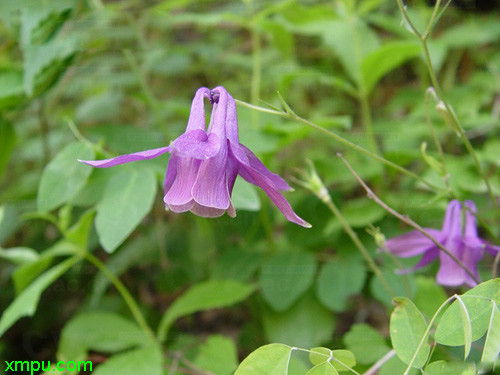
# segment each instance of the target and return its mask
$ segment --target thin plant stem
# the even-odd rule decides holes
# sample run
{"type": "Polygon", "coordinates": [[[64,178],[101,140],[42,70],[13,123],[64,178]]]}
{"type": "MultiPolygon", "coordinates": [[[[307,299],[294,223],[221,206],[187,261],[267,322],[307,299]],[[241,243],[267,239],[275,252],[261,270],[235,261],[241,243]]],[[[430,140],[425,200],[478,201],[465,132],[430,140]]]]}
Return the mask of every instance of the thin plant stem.
{"type": "Polygon", "coordinates": [[[110,281],[118,291],[122,297],[129,308],[134,318],[145,334],[151,339],[155,340],[155,337],[152,331],[148,325],[137,304],[135,300],[125,286],[116,275],[111,272],[102,261],[89,252],[85,252],[85,258],[90,262],[96,266],[110,281]]]}
{"type": "Polygon", "coordinates": [[[348,148],[366,155],[388,166],[421,182],[434,190],[438,191],[442,189],[431,182],[420,176],[368,150],[353,143],[331,131],[322,127],[299,116],[292,112],[287,112],[264,108],[239,100],[235,100],[238,104],[252,109],[282,117],[302,123],[326,134],[348,148]]]}
{"type": "Polygon", "coordinates": [[[418,224],[408,217],[402,215],[390,207],[377,196],[359,176],[343,156],[339,152],[337,155],[344,163],[366,192],[369,199],[371,199],[392,215],[399,219],[401,221],[414,228],[428,238],[442,251],[447,255],[461,268],[479,285],[480,281],[465,265],[462,261],[461,261],[430,234],[418,224]]]}
{"type": "Polygon", "coordinates": [[[484,171],[471,143],[468,139],[462,126],[451,106],[446,99],[442,89],[434,71],[427,43],[427,40],[432,30],[441,1],[442,0],[437,0],[431,18],[424,34],[420,34],[413,23],[412,23],[403,3],[402,0],[397,0],[398,6],[404,18],[407,22],[414,33],[420,41],[424,52],[424,58],[430,79],[435,90],[439,98],[442,102],[452,122],[454,128],[460,136],[468,152],[471,156],[474,162],[476,168],[479,174],[485,183],[491,200],[496,208],[500,211],[500,207],[495,197],[489,179],[484,171]]]}
{"type": "Polygon", "coordinates": [[[381,358],[366,371],[363,375],[375,375],[382,366],[388,361],[395,356],[396,353],[394,349],[392,349],[381,358]]]}

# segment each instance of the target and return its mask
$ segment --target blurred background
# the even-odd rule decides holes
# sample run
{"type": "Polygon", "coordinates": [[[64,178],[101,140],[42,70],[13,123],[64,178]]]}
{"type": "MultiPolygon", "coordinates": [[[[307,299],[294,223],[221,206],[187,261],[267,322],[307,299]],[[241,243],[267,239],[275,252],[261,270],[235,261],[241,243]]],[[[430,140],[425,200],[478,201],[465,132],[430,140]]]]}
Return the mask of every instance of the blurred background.
{"type": "MultiPolygon", "coordinates": [[[[196,88],[223,85],[234,98],[262,107],[281,106],[278,90],[295,113],[407,168],[444,188],[443,180],[428,158],[439,158],[426,119],[426,89],[431,85],[418,40],[406,29],[395,0],[286,0],[282,1],[168,0],[164,1],[2,0],[0,4],[0,257],[0,313],[39,275],[65,256],[56,251],[46,254],[63,237],[62,233],[94,208],[104,219],[90,226],[87,246],[129,289],[152,327],[156,327],[164,310],[188,287],[205,280],[228,279],[256,285],[257,291],[235,307],[200,312],[178,321],[165,348],[168,354],[179,350],[185,358],[203,368],[198,355],[206,338],[221,334],[232,353],[226,369],[210,372],[223,375],[259,345],[275,341],[305,347],[323,345],[333,348],[347,346],[345,338],[355,324],[368,324],[384,343],[392,300],[367,268],[339,222],[315,196],[295,182],[307,167],[306,159],[312,160],[343,214],[400,294],[411,296],[423,311],[432,312],[448,292],[434,284],[435,265],[404,279],[393,270],[415,264],[415,258],[401,264],[379,252],[373,234],[377,227],[388,238],[408,229],[370,201],[335,154],[340,151],[378,194],[393,207],[427,227],[440,227],[448,197],[347,148],[306,125],[238,105],[241,142],[254,151],[270,170],[283,176],[296,190],[285,194],[297,213],[314,226],[308,230],[287,222],[265,194],[240,180],[233,195],[238,217],[210,219],[164,211],[162,187],[168,156],[135,164],[130,174],[145,168],[152,179],[121,200],[111,201],[109,184],[128,186],[127,169],[92,170],[75,162],[77,157],[100,158],[165,146],[184,131],[196,88]],[[129,214],[126,208],[108,211],[117,202],[142,211],[129,214]],[[16,258],[9,257],[9,248],[24,248],[16,258]],[[110,225],[123,216],[127,229],[110,225]]],[[[428,43],[434,67],[443,88],[492,180],[494,192],[500,193],[500,179],[496,172],[500,161],[500,15],[498,1],[463,1],[452,1],[438,22],[428,43]]],[[[89,263],[78,263],[45,290],[34,316],[21,319],[0,337],[0,360],[55,360],[62,328],[77,314],[86,311],[106,311],[130,318],[127,307],[102,273],[89,263]]],[[[446,156],[451,191],[461,199],[474,199],[493,239],[498,233],[499,220],[491,208],[486,191],[458,137],[434,108],[436,103],[429,99],[429,116],[446,156]]],[[[407,1],[409,14],[417,27],[423,30],[432,12],[432,2],[407,1]]],[[[88,356],[96,363],[107,361],[108,351],[89,350],[88,356]]],[[[491,277],[491,257],[480,265],[484,280],[491,277]]],[[[165,354],[165,374],[178,374],[169,367],[173,359],[165,354]]],[[[366,368],[377,359],[368,358],[366,368]]]]}

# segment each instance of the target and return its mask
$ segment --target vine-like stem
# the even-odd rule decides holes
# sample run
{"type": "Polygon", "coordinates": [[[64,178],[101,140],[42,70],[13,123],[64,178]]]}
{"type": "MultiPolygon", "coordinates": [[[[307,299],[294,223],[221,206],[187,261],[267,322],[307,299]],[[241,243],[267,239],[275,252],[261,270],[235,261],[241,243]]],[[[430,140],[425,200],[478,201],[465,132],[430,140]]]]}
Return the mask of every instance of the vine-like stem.
{"type": "Polygon", "coordinates": [[[85,252],[84,257],[90,262],[96,266],[110,281],[118,291],[122,297],[129,308],[134,318],[145,334],[152,339],[155,340],[155,337],[152,331],[148,325],[137,304],[135,300],[125,286],[116,275],[111,272],[102,261],[89,252],[85,252]]]}
{"type": "Polygon", "coordinates": [[[381,358],[366,371],[363,375],[375,375],[382,366],[388,361],[392,358],[393,358],[396,353],[394,349],[392,349],[381,358]]]}
{"type": "Polygon", "coordinates": [[[297,115],[293,112],[278,111],[278,110],[264,108],[239,100],[235,100],[238,104],[252,109],[271,114],[299,122],[322,132],[329,136],[348,148],[366,155],[392,168],[417,180],[421,182],[434,190],[438,191],[442,189],[431,182],[420,176],[370,151],[353,143],[331,131],[320,126],[297,115]]]}
{"type": "Polygon", "coordinates": [[[408,24],[421,43],[424,54],[424,58],[430,79],[435,90],[439,98],[442,102],[448,114],[453,127],[457,131],[473,161],[479,174],[485,183],[491,200],[496,208],[500,210],[500,206],[495,197],[488,178],[476,154],[472,145],[468,139],[462,126],[451,106],[445,98],[443,91],[434,71],[427,42],[432,30],[432,28],[438,16],[438,11],[442,0],[437,0],[430,20],[427,26],[424,35],[420,33],[412,22],[406,10],[402,0],[397,0],[398,6],[405,20],[408,24]]]}
{"type": "Polygon", "coordinates": [[[461,268],[479,285],[480,281],[465,265],[465,264],[447,249],[436,239],[418,224],[407,216],[402,215],[390,207],[377,196],[359,176],[341,154],[339,152],[337,155],[344,163],[350,171],[366,192],[369,199],[371,199],[392,215],[399,219],[401,221],[414,228],[428,238],[442,251],[447,255],[461,268]]]}

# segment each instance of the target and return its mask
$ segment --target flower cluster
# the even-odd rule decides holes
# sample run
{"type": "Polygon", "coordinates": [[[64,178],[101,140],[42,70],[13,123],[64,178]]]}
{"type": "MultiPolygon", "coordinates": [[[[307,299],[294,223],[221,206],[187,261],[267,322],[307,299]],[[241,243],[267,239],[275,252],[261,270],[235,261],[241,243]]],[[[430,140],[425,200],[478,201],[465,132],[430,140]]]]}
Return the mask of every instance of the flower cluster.
{"type": "Polygon", "coordinates": [[[236,213],[231,200],[231,196],[235,181],[238,175],[247,181],[262,188],[288,220],[304,227],[311,226],[296,214],[280,191],[291,190],[290,186],[278,175],[270,172],[250,150],[239,142],[236,105],[234,99],[221,85],[211,90],[204,87],[198,89],[193,100],[187,127],[185,133],[173,141],[169,146],[120,156],[110,159],[94,161],[79,161],[95,167],[104,168],[139,160],[152,159],[167,152],[172,153],[168,163],[164,187],[164,201],[167,208],[176,213],[190,211],[197,215],[205,217],[218,217],[227,212],[229,216],[234,217],[236,213]],[[205,116],[204,101],[205,97],[213,106],[209,126],[205,128],[205,116]]]}
{"type": "MultiPolygon", "coordinates": [[[[448,205],[441,230],[426,228],[426,231],[440,243],[452,254],[465,265],[468,270],[479,280],[477,265],[486,250],[493,255],[500,251],[500,247],[489,244],[483,239],[478,236],[476,221],[476,207],[473,201],[465,201],[465,222],[462,221],[462,204],[457,200],[453,200],[448,205]]],[[[387,240],[386,245],[387,250],[400,257],[410,257],[422,254],[420,261],[413,269],[423,267],[439,257],[440,266],[437,276],[437,282],[442,285],[451,286],[466,284],[473,287],[477,284],[474,279],[447,254],[443,251],[431,240],[420,232],[415,230],[406,234],[387,240]]]]}

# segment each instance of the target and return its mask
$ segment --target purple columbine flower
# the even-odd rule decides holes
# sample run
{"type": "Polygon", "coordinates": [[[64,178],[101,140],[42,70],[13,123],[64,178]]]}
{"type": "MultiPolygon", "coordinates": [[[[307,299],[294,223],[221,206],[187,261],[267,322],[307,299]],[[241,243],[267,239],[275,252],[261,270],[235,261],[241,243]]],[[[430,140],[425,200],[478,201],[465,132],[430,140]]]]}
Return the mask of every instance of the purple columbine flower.
{"type": "MultiPolygon", "coordinates": [[[[476,222],[476,207],[473,201],[465,201],[465,222],[462,226],[462,204],[457,200],[453,200],[448,205],[441,231],[426,227],[426,231],[430,234],[458,259],[479,279],[477,265],[486,250],[493,255],[500,251],[500,247],[489,244],[478,236],[476,222]]],[[[415,230],[403,235],[387,240],[386,245],[387,250],[400,257],[410,257],[422,254],[419,263],[408,271],[425,266],[438,257],[440,265],[437,277],[437,282],[442,285],[451,286],[458,286],[464,284],[471,286],[476,286],[475,280],[448,255],[437,247],[435,243],[420,232],[415,230]]]]}
{"type": "Polygon", "coordinates": [[[110,159],[95,161],[80,161],[95,167],[104,168],[139,160],[152,159],[167,152],[172,153],[168,163],[164,187],[164,201],[167,208],[176,213],[190,211],[197,215],[205,217],[218,217],[227,212],[229,216],[234,217],[236,213],[231,201],[231,196],[235,181],[238,175],[247,181],[262,188],[288,220],[304,227],[311,225],[295,214],[289,203],[280,192],[292,189],[279,175],[270,172],[250,150],[239,142],[236,105],[234,99],[221,85],[211,91],[204,87],[198,89],[193,100],[190,114],[185,133],[173,141],[169,146],[120,156],[110,159]],[[205,116],[204,101],[206,97],[213,105],[209,127],[205,130],[205,116]]]}

